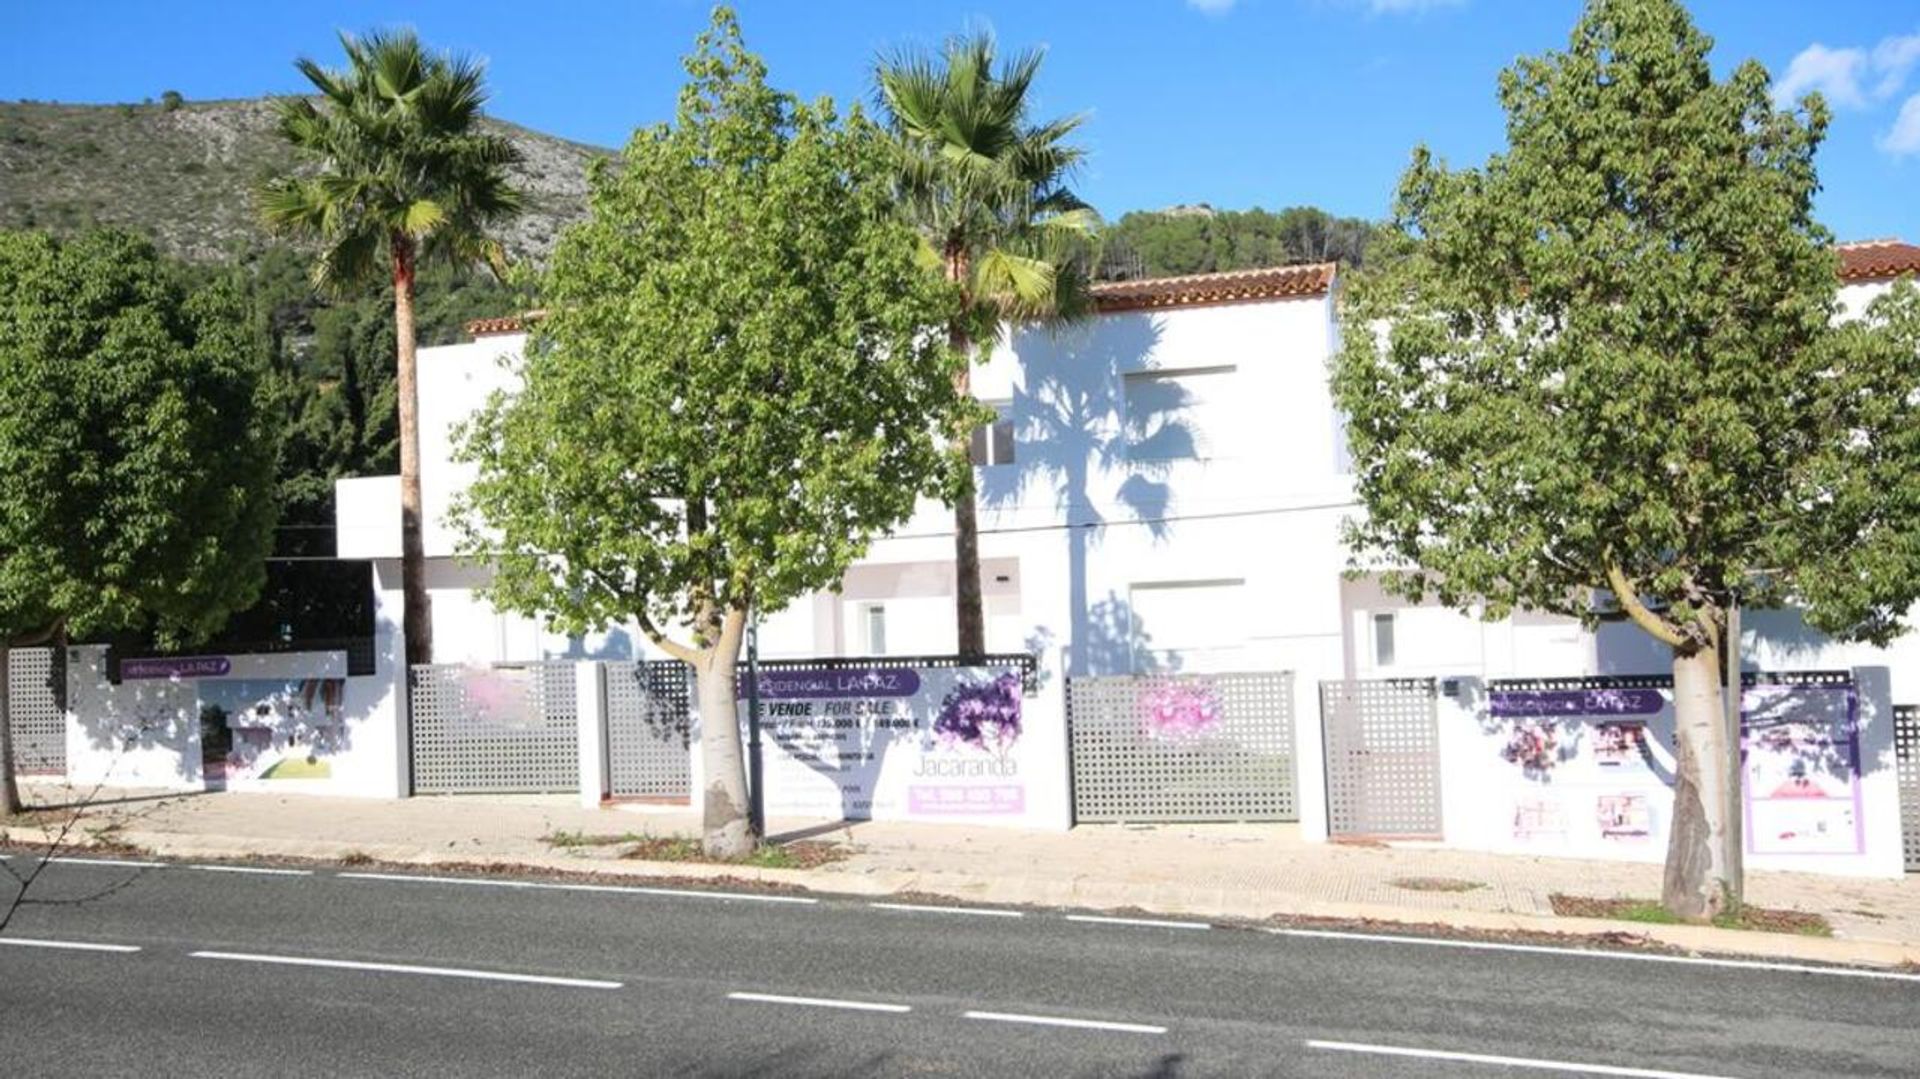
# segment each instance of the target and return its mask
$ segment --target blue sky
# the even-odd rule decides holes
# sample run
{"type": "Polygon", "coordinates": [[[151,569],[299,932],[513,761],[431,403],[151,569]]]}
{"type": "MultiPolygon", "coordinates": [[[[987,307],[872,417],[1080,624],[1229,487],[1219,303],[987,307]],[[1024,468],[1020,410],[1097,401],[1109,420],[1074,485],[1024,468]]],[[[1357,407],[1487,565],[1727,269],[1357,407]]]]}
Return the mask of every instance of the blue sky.
{"type": "MultiPolygon", "coordinates": [[[[1457,163],[1476,162],[1500,146],[1503,118],[1493,95],[1497,73],[1517,55],[1562,46],[1581,6],[1578,0],[926,0],[746,0],[738,5],[750,46],[767,57],[776,84],[808,96],[867,97],[870,62],[884,48],[933,43],[959,27],[988,26],[1008,45],[1049,49],[1038,100],[1045,113],[1084,112],[1091,161],[1078,186],[1105,214],[1198,201],[1231,208],[1316,204],[1343,214],[1381,215],[1410,148],[1422,141],[1457,163]]],[[[667,118],[682,74],[676,62],[707,18],[704,0],[495,4],[479,0],[297,4],[179,0],[157,3],[12,0],[0,16],[0,98],[98,102],[137,100],[174,88],[195,100],[298,90],[290,60],[302,52],[337,61],[333,31],[410,23],[431,42],[487,57],[499,116],[581,141],[614,147],[637,125],[667,118]]],[[[1822,217],[1843,239],[1900,235],[1920,241],[1920,3],[1905,0],[1694,0],[1695,19],[1715,38],[1721,68],[1752,56],[1794,87],[1820,87],[1836,98],[1836,118],[1822,156],[1822,217]]]]}

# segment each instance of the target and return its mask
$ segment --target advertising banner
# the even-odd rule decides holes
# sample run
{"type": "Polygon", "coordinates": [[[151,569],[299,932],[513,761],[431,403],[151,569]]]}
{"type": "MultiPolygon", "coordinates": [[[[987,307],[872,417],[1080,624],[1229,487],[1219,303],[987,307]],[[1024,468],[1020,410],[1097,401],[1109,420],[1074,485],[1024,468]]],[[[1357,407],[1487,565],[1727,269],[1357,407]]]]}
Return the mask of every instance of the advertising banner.
{"type": "MultiPolygon", "coordinates": [[[[763,670],[758,678],[768,813],[859,819],[1017,818],[1027,812],[1021,672],[1013,667],[903,667],[875,666],[763,670]]],[[[743,676],[738,717],[745,727],[748,707],[743,676]]]]}
{"type": "MultiPolygon", "coordinates": [[[[1503,763],[1505,796],[1500,804],[1511,825],[1501,833],[1499,846],[1592,856],[1639,851],[1651,860],[1665,849],[1672,807],[1675,762],[1672,692],[1665,687],[1517,688],[1490,686],[1484,728],[1503,763]]],[[[1747,687],[1743,695],[1742,777],[1746,850],[1755,854],[1859,854],[1865,851],[1856,688],[1849,684],[1763,684],[1747,687]]]]}

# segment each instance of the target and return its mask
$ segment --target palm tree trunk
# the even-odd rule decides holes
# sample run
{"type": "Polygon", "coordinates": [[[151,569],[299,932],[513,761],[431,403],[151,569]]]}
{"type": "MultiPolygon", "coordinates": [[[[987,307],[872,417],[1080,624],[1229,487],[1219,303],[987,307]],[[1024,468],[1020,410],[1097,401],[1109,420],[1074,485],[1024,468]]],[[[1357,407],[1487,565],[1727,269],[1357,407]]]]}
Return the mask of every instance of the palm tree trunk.
{"type": "Polygon", "coordinates": [[[433,655],[430,602],[426,586],[419,443],[416,338],[414,306],[415,256],[411,239],[397,235],[392,238],[394,296],[397,355],[398,432],[400,445],[403,612],[407,666],[432,663],[433,655]]]}
{"type": "MultiPolygon", "coordinates": [[[[975,477],[969,454],[971,431],[958,431],[952,448],[960,481],[955,496],[955,546],[957,651],[963,662],[979,662],[986,654],[984,617],[979,550],[975,477]]],[[[955,376],[955,387],[963,398],[970,397],[971,340],[963,324],[958,319],[949,326],[949,346],[963,358],[955,376]]],[[[948,279],[964,288],[970,274],[969,257],[964,248],[953,246],[947,250],[945,262],[948,279]]]]}

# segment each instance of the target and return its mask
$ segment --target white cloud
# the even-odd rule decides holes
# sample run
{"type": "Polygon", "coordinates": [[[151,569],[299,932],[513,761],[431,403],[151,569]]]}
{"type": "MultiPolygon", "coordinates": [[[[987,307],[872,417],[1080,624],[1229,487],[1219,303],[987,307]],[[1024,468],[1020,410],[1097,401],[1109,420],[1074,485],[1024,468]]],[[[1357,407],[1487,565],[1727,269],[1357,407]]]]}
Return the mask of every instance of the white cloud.
{"type": "Polygon", "coordinates": [[[1238,0],[1186,0],[1187,6],[1210,16],[1217,16],[1227,14],[1235,5],[1238,0]]]}
{"type": "Polygon", "coordinates": [[[1875,96],[1883,99],[1891,97],[1901,89],[1909,73],[1920,59],[1920,33],[1910,35],[1890,37],[1882,40],[1874,49],[1872,59],[1874,69],[1882,75],[1874,90],[1875,96]]]}
{"type": "Polygon", "coordinates": [[[1897,158],[1920,153],[1920,94],[1915,94],[1904,102],[1891,128],[1875,142],[1881,150],[1897,158]]]}
{"type": "Polygon", "coordinates": [[[1892,98],[1902,90],[1920,59],[1920,33],[1886,37],[1870,49],[1859,47],[1831,48],[1816,42],[1792,58],[1786,71],[1776,82],[1772,93],[1777,104],[1790,104],[1812,90],[1821,92],[1834,107],[1859,109],[1892,98]]]}
{"type": "Polygon", "coordinates": [[[1792,59],[1785,74],[1776,81],[1772,92],[1777,103],[1785,104],[1796,102],[1809,91],[1818,91],[1835,106],[1857,108],[1867,103],[1860,86],[1860,77],[1867,71],[1869,59],[1865,50],[1857,48],[1833,49],[1815,42],[1792,59]]]}

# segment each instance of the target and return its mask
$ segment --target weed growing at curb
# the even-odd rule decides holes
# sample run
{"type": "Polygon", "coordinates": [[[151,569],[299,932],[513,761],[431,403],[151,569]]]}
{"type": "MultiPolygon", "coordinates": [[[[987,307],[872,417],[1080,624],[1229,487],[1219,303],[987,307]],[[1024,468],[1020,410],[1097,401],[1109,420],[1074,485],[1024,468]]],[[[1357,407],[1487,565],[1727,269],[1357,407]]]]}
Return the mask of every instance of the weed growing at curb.
{"type": "Polygon", "coordinates": [[[1398,877],[1389,882],[1392,886],[1410,891],[1427,892],[1460,893],[1472,891],[1487,887],[1486,883],[1456,878],[1436,877],[1398,877]]]}
{"type": "MultiPolygon", "coordinates": [[[[1826,937],[1833,936],[1832,926],[1824,916],[1813,912],[1774,909],[1745,905],[1711,919],[1711,924],[1717,928],[1826,937]]],[[[1562,916],[1604,918],[1652,924],[1687,924],[1655,901],[1636,899],[1608,899],[1566,895],[1556,893],[1549,897],[1555,914],[1562,916]]]]}

